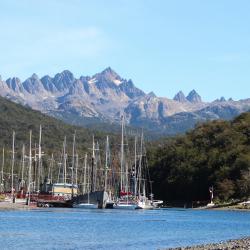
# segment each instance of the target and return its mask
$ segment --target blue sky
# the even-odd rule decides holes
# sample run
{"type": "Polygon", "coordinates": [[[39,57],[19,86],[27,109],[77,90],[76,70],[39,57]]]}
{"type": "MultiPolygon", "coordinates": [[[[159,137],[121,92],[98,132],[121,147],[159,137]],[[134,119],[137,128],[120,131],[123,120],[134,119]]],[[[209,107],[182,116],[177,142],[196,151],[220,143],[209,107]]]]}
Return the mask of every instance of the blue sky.
{"type": "Polygon", "coordinates": [[[227,98],[241,99],[250,97],[250,1],[245,0],[199,0],[99,0],[0,0],[0,73],[4,79],[10,76],[18,76],[23,80],[35,72],[40,76],[47,74],[53,75],[65,69],[72,71],[76,77],[83,75],[92,75],[110,66],[124,78],[131,78],[135,85],[147,92],[154,91],[157,95],[172,98],[175,93],[182,89],[186,95],[191,89],[196,89],[205,100],[210,101],[223,95],[227,98]]]}

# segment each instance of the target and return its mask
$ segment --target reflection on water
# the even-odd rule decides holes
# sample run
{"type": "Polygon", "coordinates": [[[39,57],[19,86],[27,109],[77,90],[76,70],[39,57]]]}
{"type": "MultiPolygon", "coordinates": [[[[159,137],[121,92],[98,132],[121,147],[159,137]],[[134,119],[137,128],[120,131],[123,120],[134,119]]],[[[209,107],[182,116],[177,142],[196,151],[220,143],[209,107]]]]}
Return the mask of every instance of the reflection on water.
{"type": "Polygon", "coordinates": [[[1,249],[160,249],[170,247],[197,244],[209,242],[213,242],[246,236],[250,235],[250,213],[246,212],[214,211],[210,211],[163,209],[147,211],[143,210],[132,211],[108,210],[60,209],[47,208],[43,209],[27,211],[0,211],[0,243],[1,249]]]}

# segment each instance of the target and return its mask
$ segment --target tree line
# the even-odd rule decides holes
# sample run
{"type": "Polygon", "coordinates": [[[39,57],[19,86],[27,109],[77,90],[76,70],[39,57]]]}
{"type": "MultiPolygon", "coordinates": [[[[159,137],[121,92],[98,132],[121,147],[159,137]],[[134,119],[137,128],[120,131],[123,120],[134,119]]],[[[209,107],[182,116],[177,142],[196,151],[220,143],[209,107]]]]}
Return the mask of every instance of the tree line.
{"type": "Polygon", "coordinates": [[[156,196],[165,200],[200,201],[205,200],[209,200],[209,187],[213,185],[214,189],[215,198],[222,201],[226,201],[232,199],[242,199],[247,198],[250,194],[250,112],[242,114],[233,120],[229,121],[216,120],[202,124],[198,124],[195,128],[184,135],[171,138],[167,138],[148,144],[148,154],[151,176],[154,181],[153,185],[156,196]]]}

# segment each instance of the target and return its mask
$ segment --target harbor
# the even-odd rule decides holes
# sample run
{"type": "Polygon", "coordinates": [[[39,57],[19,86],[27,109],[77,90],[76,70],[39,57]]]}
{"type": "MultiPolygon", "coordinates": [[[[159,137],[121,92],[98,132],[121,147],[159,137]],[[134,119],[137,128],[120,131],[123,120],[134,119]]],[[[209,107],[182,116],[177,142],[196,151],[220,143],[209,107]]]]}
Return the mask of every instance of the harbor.
{"type": "MultiPolygon", "coordinates": [[[[46,151],[46,145],[43,145],[42,138],[42,126],[39,127],[39,139],[38,143],[32,141],[32,131],[29,132],[29,142],[23,143],[21,149],[17,147],[15,143],[16,134],[13,130],[12,139],[12,149],[9,150],[6,158],[6,147],[2,148],[1,183],[1,193],[0,202],[18,204],[23,206],[52,207],[99,209],[107,208],[108,209],[155,209],[163,205],[163,201],[159,200],[155,200],[152,190],[152,181],[150,178],[144,141],[143,133],[139,136],[135,135],[134,140],[128,139],[125,124],[125,118],[121,115],[121,132],[119,149],[112,154],[110,143],[109,136],[106,137],[106,143],[100,142],[93,136],[91,148],[84,152],[79,152],[77,148],[77,135],[76,130],[72,137],[72,141],[69,143],[65,135],[61,151],[56,149],[49,155],[46,151]],[[68,144],[71,144],[70,150],[68,144]]],[[[112,145],[113,150],[117,145],[112,145]]]]}
{"type": "Polygon", "coordinates": [[[4,211],[0,210],[0,217],[1,221],[0,228],[1,233],[0,238],[1,243],[7,249],[104,249],[126,249],[130,250],[135,249],[155,250],[191,246],[197,246],[203,244],[222,242],[232,239],[237,239],[246,237],[250,235],[250,213],[241,212],[219,211],[212,211],[208,210],[198,211],[190,209],[167,209],[145,210],[141,209],[137,210],[105,209],[85,209],[63,208],[35,208],[37,209],[23,210],[12,210],[4,211]]]}

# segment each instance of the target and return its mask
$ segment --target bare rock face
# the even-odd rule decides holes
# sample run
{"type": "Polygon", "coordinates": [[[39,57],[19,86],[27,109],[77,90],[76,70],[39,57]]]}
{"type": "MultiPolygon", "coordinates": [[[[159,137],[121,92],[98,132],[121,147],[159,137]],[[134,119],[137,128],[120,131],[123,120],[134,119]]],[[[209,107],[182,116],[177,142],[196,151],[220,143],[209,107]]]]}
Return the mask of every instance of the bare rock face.
{"type": "Polygon", "coordinates": [[[16,92],[23,92],[24,90],[23,85],[22,87],[21,80],[19,78],[15,77],[11,78],[10,78],[6,80],[6,82],[9,88],[16,92]]]}
{"type": "Polygon", "coordinates": [[[58,91],[63,91],[69,89],[69,88],[73,83],[75,80],[75,79],[72,73],[68,70],[64,70],[63,72],[56,74],[54,78],[53,77],[53,82],[58,91]]]}
{"type": "Polygon", "coordinates": [[[173,100],[183,103],[188,101],[183,92],[181,91],[180,91],[174,96],[173,100]]]}
{"type": "Polygon", "coordinates": [[[199,94],[194,90],[193,90],[188,94],[189,95],[185,98],[192,103],[201,103],[202,101],[202,100],[199,94]]]}
{"type": "Polygon", "coordinates": [[[193,89],[186,98],[182,91],[178,92],[172,100],[167,98],[158,97],[152,92],[147,94],[135,86],[132,80],[126,80],[109,67],[102,71],[92,76],[82,76],[78,79],[68,70],[58,73],[53,77],[46,75],[41,78],[34,74],[23,82],[17,77],[10,78],[5,81],[0,78],[0,95],[11,100],[56,117],[61,119],[69,123],[75,123],[78,125],[84,125],[85,119],[101,122],[120,122],[120,113],[125,113],[127,122],[133,126],[145,127],[149,130],[170,134],[181,133],[191,128],[198,122],[216,119],[230,119],[242,112],[250,110],[250,99],[235,101],[231,99],[227,100],[223,97],[211,103],[207,103],[203,102],[199,94],[193,89]]]}
{"type": "Polygon", "coordinates": [[[24,81],[22,85],[23,87],[28,93],[33,95],[38,94],[38,95],[42,93],[44,93],[45,90],[39,78],[36,74],[33,74],[31,77],[24,81]]]}
{"type": "Polygon", "coordinates": [[[42,76],[41,81],[45,90],[52,93],[56,93],[57,91],[57,89],[53,81],[53,77],[52,79],[51,77],[47,75],[43,77],[42,76]]]}

